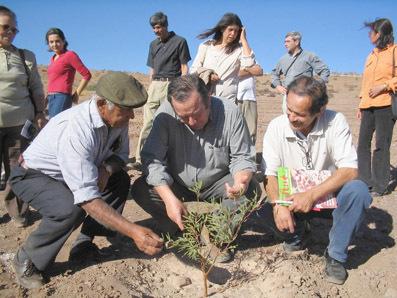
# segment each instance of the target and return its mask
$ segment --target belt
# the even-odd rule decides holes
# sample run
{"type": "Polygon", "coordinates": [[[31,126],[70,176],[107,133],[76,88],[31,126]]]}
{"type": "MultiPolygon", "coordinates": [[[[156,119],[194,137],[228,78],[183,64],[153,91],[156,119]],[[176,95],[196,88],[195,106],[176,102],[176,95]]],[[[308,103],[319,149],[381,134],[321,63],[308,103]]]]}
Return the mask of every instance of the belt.
{"type": "Polygon", "coordinates": [[[157,78],[153,78],[152,80],[157,81],[171,81],[177,78],[175,77],[155,77],[157,78]]]}

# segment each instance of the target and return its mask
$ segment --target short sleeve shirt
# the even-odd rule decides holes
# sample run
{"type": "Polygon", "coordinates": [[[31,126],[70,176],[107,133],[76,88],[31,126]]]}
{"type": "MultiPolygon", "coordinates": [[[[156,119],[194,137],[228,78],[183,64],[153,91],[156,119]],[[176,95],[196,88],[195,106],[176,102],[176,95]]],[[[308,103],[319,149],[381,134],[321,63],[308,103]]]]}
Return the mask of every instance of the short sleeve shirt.
{"type": "MultiPolygon", "coordinates": [[[[326,110],[317,121],[314,127],[307,137],[308,151],[310,155],[314,170],[329,170],[332,172],[339,168],[357,168],[357,155],[353,144],[350,130],[347,122],[343,114],[330,110],[326,110]]],[[[281,115],[270,122],[264,137],[263,144],[263,151],[262,168],[266,175],[271,176],[277,176],[277,167],[287,167],[295,169],[300,169],[305,168],[306,160],[306,155],[299,143],[301,140],[291,129],[287,115],[281,115]]]]}
{"type": "Polygon", "coordinates": [[[185,39],[177,35],[172,31],[169,34],[169,38],[164,42],[157,38],[151,42],[147,62],[147,66],[151,67],[154,71],[154,78],[159,77],[165,77],[169,78],[181,76],[181,65],[186,64],[191,60],[188,45],[185,39]]]}

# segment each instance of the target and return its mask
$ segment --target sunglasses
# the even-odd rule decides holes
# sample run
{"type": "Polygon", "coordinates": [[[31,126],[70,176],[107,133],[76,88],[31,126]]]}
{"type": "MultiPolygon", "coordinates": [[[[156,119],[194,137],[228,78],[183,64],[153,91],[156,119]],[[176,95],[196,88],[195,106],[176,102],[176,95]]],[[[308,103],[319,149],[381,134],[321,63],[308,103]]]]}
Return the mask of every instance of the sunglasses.
{"type": "Polygon", "coordinates": [[[5,25],[0,24],[0,28],[7,33],[17,34],[20,31],[15,27],[11,26],[7,24],[5,25]]]}

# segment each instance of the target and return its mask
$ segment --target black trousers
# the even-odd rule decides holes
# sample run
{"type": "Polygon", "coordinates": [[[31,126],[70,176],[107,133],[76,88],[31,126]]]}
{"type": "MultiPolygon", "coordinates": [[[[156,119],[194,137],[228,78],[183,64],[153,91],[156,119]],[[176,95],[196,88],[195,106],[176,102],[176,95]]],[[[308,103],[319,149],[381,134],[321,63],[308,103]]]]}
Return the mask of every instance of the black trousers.
{"type": "MultiPolygon", "coordinates": [[[[148,185],[145,180],[145,177],[139,177],[134,183],[131,190],[132,198],[136,201],[138,205],[148,213],[156,220],[157,220],[159,229],[163,232],[175,233],[178,229],[177,225],[167,216],[166,208],[164,203],[152,186],[148,185]]],[[[209,201],[214,198],[218,201],[222,201],[223,206],[232,210],[235,210],[248,199],[253,199],[256,193],[258,199],[261,195],[261,189],[254,177],[251,181],[245,194],[246,199],[243,197],[239,200],[227,199],[225,191],[225,183],[229,183],[229,185],[233,185],[234,181],[232,175],[230,174],[220,179],[206,189],[204,189],[200,192],[199,201],[209,201]]],[[[175,182],[170,187],[177,198],[186,202],[198,200],[194,193],[184,186],[175,182]]]]}
{"type": "Polygon", "coordinates": [[[359,178],[367,184],[369,188],[379,193],[386,192],[390,176],[390,149],[392,138],[394,124],[395,122],[392,117],[391,106],[386,107],[363,109],[362,114],[357,151],[358,157],[358,164],[359,178]],[[372,158],[371,157],[371,143],[374,133],[376,137],[375,148],[373,149],[372,158]]]}
{"type": "MultiPolygon", "coordinates": [[[[81,231],[85,234],[91,236],[106,236],[114,233],[104,227],[89,216],[86,216],[86,212],[78,205],[74,205],[74,199],[72,193],[65,183],[56,180],[38,171],[30,169],[25,169],[21,167],[16,167],[11,170],[10,183],[12,188],[16,195],[35,209],[41,214],[42,220],[37,229],[31,233],[21,248],[32,261],[37,268],[42,271],[52,264],[60,250],[73,231],[83,223],[81,231]]],[[[103,200],[115,209],[121,214],[127,197],[130,184],[130,178],[126,172],[121,171],[114,174],[110,177],[107,185],[102,195],[103,200]]]]}

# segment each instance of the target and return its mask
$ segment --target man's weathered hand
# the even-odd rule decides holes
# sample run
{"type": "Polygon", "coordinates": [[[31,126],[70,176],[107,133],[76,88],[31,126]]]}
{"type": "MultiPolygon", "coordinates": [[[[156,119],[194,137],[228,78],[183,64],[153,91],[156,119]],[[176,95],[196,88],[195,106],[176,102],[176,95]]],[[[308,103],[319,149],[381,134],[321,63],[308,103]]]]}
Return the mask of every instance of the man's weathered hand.
{"type": "Polygon", "coordinates": [[[133,238],[134,241],[139,250],[149,255],[153,255],[158,253],[162,250],[163,246],[163,239],[162,239],[150,229],[140,226],[136,226],[136,230],[132,238],[133,238]]]}
{"type": "Polygon", "coordinates": [[[306,213],[310,211],[311,211],[315,201],[312,197],[311,193],[309,191],[302,193],[296,193],[285,199],[292,201],[292,203],[289,207],[290,212],[299,212],[306,213]]]}
{"type": "Polygon", "coordinates": [[[182,216],[187,214],[187,210],[183,203],[184,202],[182,202],[176,198],[171,200],[170,200],[165,203],[167,214],[170,219],[175,223],[177,224],[180,230],[184,229],[182,220],[182,216]]]}
{"type": "Polygon", "coordinates": [[[292,213],[288,208],[288,207],[277,205],[276,204],[273,208],[273,212],[274,220],[278,230],[282,232],[290,231],[288,232],[293,233],[294,233],[295,229],[295,222],[294,217],[292,213]]]}

